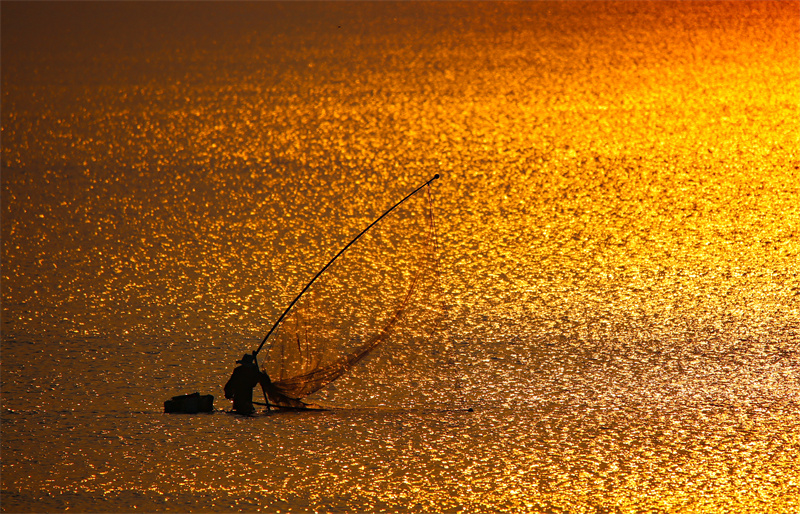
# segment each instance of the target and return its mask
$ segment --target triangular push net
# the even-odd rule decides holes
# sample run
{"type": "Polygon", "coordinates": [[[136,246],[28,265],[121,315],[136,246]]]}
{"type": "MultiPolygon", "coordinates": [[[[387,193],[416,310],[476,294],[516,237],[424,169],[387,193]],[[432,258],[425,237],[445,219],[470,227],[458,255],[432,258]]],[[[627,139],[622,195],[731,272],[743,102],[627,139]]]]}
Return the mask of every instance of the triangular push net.
{"type": "MultiPolygon", "coordinates": [[[[346,373],[368,355],[393,337],[393,348],[432,336],[440,319],[437,246],[432,193],[429,184],[409,197],[367,231],[332,263],[300,298],[270,335],[260,356],[263,371],[269,375],[273,385],[266,390],[270,404],[287,407],[302,407],[306,404],[300,400],[314,393],[346,373]]],[[[397,350],[402,355],[414,349],[397,350]]]]}

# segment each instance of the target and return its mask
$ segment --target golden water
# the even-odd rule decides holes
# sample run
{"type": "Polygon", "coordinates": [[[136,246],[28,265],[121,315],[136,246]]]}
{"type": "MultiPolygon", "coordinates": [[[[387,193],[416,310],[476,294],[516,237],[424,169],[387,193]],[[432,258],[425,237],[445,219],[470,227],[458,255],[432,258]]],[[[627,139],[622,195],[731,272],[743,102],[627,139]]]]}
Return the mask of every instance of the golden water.
{"type": "Polygon", "coordinates": [[[3,511],[258,510],[274,511],[797,512],[800,501],[800,2],[460,3],[2,4],[2,507],[3,511]],[[196,390],[218,396],[236,358],[257,346],[271,324],[313,274],[375,216],[437,172],[443,177],[434,184],[446,324],[408,363],[392,358],[400,340],[321,395],[335,411],[244,419],[226,415],[172,416],[160,414],[165,398],[196,390]]]}

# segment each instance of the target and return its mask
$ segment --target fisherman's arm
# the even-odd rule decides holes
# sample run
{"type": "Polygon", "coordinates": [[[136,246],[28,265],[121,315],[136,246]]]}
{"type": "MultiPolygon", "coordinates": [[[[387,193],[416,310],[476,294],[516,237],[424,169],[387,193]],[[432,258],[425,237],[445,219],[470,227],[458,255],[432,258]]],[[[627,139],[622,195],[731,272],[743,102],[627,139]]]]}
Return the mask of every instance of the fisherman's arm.
{"type": "Polygon", "coordinates": [[[271,381],[269,377],[266,373],[260,372],[259,373],[259,382],[262,387],[266,389],[271,387],[271,381]]]}

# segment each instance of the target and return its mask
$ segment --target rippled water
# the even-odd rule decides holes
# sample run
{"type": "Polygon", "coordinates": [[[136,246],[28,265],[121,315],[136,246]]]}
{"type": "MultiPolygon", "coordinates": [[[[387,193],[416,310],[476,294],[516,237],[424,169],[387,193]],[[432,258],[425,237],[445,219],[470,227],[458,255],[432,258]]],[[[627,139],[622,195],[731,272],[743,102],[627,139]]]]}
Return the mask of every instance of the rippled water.
{"type": "Polygon", "coordinates": [[[793,2],[456,3],[2,4],[2,507],[3,511],[256,510],[276,511],[793,512],[800,510],[800,69],[800,4],[793,2]],[[435,187],[445,325],[407,361],[392,358],[405,341],[396,340],[320,396],[334,411],[243,419],[223,413],[175,417],[160,413],[165,398],[197,390],[218,397],[236,358],[257,346],[271,324],[312,275],[375,216],[435,173],[443,174],[435,187]]]}

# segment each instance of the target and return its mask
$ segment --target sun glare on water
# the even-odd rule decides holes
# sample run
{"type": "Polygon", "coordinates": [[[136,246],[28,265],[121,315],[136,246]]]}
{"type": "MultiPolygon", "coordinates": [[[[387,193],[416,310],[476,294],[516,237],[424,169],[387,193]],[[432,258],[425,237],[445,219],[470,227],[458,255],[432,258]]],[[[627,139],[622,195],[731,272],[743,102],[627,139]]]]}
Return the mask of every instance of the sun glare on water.
{"type": "MultiPolygon", "coordinates": [[[[702,2],[332,3],[2,3],[2,509],[10,511],[104,510],[488,512],[796,512],[800,495],[800,323],[800,2],[702,2]],[[215,395],[218,409],[229,408],[220,390],[238,357],[257,347],[270,326],[320,267],[377,216],[437,172],[430,203],[436,222],[437,270],[420,290],[429,293],[376,351],[314,397],[334,411],[246,418],[224,415],[162,415],[164,399],[197,390],[215,395]]],[[[407,290],[423,243],[401,213],[330,272],[286,325],[285,341],[311,360],[312,321],[360,342],[391,313],[407,290]]]]}

